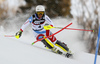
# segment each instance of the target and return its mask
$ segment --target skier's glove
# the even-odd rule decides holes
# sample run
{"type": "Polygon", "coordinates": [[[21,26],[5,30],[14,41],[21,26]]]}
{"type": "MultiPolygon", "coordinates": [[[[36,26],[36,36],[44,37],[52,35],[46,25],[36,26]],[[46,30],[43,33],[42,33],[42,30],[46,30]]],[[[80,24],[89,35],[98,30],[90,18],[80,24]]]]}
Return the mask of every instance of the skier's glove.
{"type": "Polygon", "coordinates": [[[16,38],[19,39],[21,37],[22,33],[21,29],[20,31],[18,31],[15,35],[16,38]]]}
{"type": "Polygon", "coordinates": [[[47,26],[43,26],[45,30],[50,30],[51,28],[55,28],[51,25],[45,25],[47,26]]]}

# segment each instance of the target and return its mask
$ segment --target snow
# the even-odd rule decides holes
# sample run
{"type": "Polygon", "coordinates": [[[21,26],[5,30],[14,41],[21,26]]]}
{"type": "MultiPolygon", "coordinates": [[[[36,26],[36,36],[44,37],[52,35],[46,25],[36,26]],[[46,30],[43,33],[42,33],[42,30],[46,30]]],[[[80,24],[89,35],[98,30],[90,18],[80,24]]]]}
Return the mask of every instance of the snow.
{"type": "Polygon", "coordinates": [[[89,18],[90,17],[89,14],[91,14],[91,19],[92,17],[94,20],[95,14],[94,16],[94,11],[96,7],[94,1],[95,0],[85,0],[87,1],[84,0],[84,1],[86,5],[85,7],[84,2],[82,6],[82,1],[80,0],[71,0],[72,5],[71,8],[71,12],[74,17],[79,17],[83,15],[83,12],[84,10],[84,14],[86,18],[89,18]],[[78,5],[77,6],[77,4],[78,4],[78,5]]]}
{"type": "MultiPolygon", "coordinates": [[[[21,38],[19,39],[17,39],[13,37],[12,38],[10,37],[6,37],[2,36],[7,33],[6,32],[2,32],[3,30],[3,27],[1,27],[2,29],[0,29],[0,64],[93,64],[94,62],[94,54],[91,54],[87,53],[87,48],[84,46],[86,46],[84,41],[82,41],[81,36],[82,38],[81,33],[81,31],[67,30],[65,30],[60,33],[56,35],[54,36],[56,36],[58,40],[64,41],[72,51],[74,53],[74,57],[73,59],[67,58],[61,55],[56,54],[45,48],[43,44],[40,42],[38,42],[33,45],[30,44],[34,41],[35,41],[34,35],[31,33],[28,35],[23,34],[21,38]]],[[[76,19],[70,20],[65,19],[67,18],[56,18],[51,20],[55,21],[54,22],[55,26],[59,26],[63,27],[70,23],[70,21],[74,21],[72,22],[73,24],[69,27],[72,28],[81,28],[81,26],[78,26],[76,21],[74,20],[76,19]]],[[[52,29],[51,31],[54,33],[55,32],[59,30],[60,29],[52,29]]],[[[98,58],[97,64],[100,64],[100,56],[98,56],[98,57],[97,60],[98,58]]],[[[13,32],[9,32],[10,35],[13,32]]],[[[28,30],[30,29],[25,29],[28,30]]]]}
{"type": "Polygon", "coordinates": [[[2,0],[1,4],[0,2],[1,5],[0,6],[3,10],[3,15],[6,16],[13,17],[16,13],[17,11],[21,12],[20,8],[19,7],[27,5],[26,4],[25,0],[2,0]]]}

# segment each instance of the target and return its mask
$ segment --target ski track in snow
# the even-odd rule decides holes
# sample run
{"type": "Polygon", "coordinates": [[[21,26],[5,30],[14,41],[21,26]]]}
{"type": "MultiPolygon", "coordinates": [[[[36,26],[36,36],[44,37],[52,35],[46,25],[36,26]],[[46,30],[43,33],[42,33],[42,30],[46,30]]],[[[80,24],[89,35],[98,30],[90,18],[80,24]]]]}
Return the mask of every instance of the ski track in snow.
{"type": "MultiPolygon", "coordinates": [[[[74,54],[74,59],[67,58],[61,55],[56,54],[51,52],[50,50],[46,49],[45,49],[44,45],[40,42],[38,42],[33,45],[30,44],[34,41],[35,41],[35,38],[32,36],[34,36],[32,32],[29,33],[31,34],[27,35],[24,35],[27,33],[23,33],[22,37],[19,39],[7,37],[5,37],[1,34],[6,34],[8,33],[4,32],[0,29],[1,36],[0,37],[0,64],[93,64],[94,62],[94,54],[85,53],[87,52],[86,46],[82,40],[80,39],[81,37],[81,33],[82,33],[81,31],[69,30],[65,30],[54,36],[58,37],[57,38],[57,39],[62,41],[65,42],[72,51],[74,54]]],[[[70,21],[74,21],[72,22],[73,24],[69,27],[72,28],[80,28],[82,27],[78,26],[75,20],[68,20],[65,18],[55,18],[57,19],[52,19],[54,22],[55,26],[62,27],[63,27],[70,23],[70,21]]],[[[52,29],[51,31],[54,33],[60,29],[52,29]]],[[[100,64],[100,61],[99,62],[100,58],[100,56],[98,56],[98,60],[97,59],[97,64],[100,64]]],[[[27,30],[31,31],[31,29],[30,27],[30,30],[29,29],[25,29],[27,30]]],[[[9,34],[10,34],[14,32],[10,32],[9,34]]]]}

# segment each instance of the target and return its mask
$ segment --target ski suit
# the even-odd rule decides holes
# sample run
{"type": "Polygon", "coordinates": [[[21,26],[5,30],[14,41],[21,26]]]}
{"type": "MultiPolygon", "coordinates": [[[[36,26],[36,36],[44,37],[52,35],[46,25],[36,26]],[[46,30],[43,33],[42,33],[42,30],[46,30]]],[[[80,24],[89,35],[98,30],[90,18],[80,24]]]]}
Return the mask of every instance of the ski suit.
{"type": "MultiPolygon", "coordinates": [[[[51,20],[47,15],[43,15],[43,17],[42,18],[38,18],[37,15],[38,14],[32,15],[22,26],[20,30],[23,31],[31,22],[33,31],[35,37],[36,37],[37,40],[43,37],[40,36],[48,36],[52,34],[49,29],[48,31],[47,29],[47,31],[42,27],[44,26],[46,22],[50,25],[54,26],[53,22],[51,20]]],[[[56,38],[54,36],[51,38],[49,39],[53,42],[56,42],[56,38]]]]}
{"type": "MultiPolygon", "coordinates": [[[[44,23],[48,23],[50,25],[54,26],[54,25],[50,18],[45,14],[41,17],[43,18],[38,18],[37,14],[35,14],[31,16],[22,26],[20,30],[23,32],[24,29],[30,24],[32,24],[32,27],[34,35],[37,40],[43,38],[44,36],[48,36],[52,34],[53,33],[49,30],[46,30],[42,27],[46,24],[44,23]]],[[[44,46],[46,46],[50,49],[51,49],[55,46],[51,44],[52,43],[53,43],[55,44],[64,50],[64,51],[68,51],[70,50],[59,41],[57,40],[55,36],[53,36],[46,39],[48,39],[46,42],[44,38],[44,40],[41,41],[46,45],[44,46]],[[49,40],[51,43],[48,43],[47,42],[49,40]]]]}

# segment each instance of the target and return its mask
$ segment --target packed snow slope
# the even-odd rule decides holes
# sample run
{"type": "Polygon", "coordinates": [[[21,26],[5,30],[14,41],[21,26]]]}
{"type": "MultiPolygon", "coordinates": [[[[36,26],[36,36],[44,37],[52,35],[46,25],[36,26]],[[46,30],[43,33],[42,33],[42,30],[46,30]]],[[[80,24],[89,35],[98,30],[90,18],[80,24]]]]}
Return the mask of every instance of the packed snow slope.
{"type": "MultiPolygon", "coordinates": [[[[73,59],[67,58],[61,55],[59,55],[50,51],[51,50],[46,49],[42,43],[40,42],[38,42],[33,45],[30,44],[34,41],[35,41],[34,35],[32,33],[31,27],[26,28],[26,29],[23,33],[22,37],[19,39],[17,39],[13,37],[4,37],[5,34],[15,34],[17,32],[17,28],[14,32],[14,30],[8,33],[4,31],[2,30],[4,30],[2,26],[1,25],[0,32],[0,64],[93,64],[94,62],[94,56],[95,58],[94,54],[91,54],[87,53],[87,49],[85,44],[87,43],[80,38],[82,37],[81,34],[82,34],[81,31],[67,30],[65,30],[54,36],[58,37],[57,38],[57,39],[62,41],[65,42],[72,51],[74,53],[74,57],[73,59]],[[29,31],[26,31],[27,30],[29,31]]],[[[56,27],[58,26],[63,27],[67,25],[72,21],[74,22],[72,22],[73,24],[69,27],[72,28],[80,28],[82,27],[78,26],[75,20],[68,20],[65,18],[57,18],[55,19],[51,19],[53,20],[56,27]]],[[[54,29],[54,28],[50,30],[54,33],[60,29],[54,29]]],[[[100,56],[98,56],[97,64],[100,64],[100,56]]]]}

